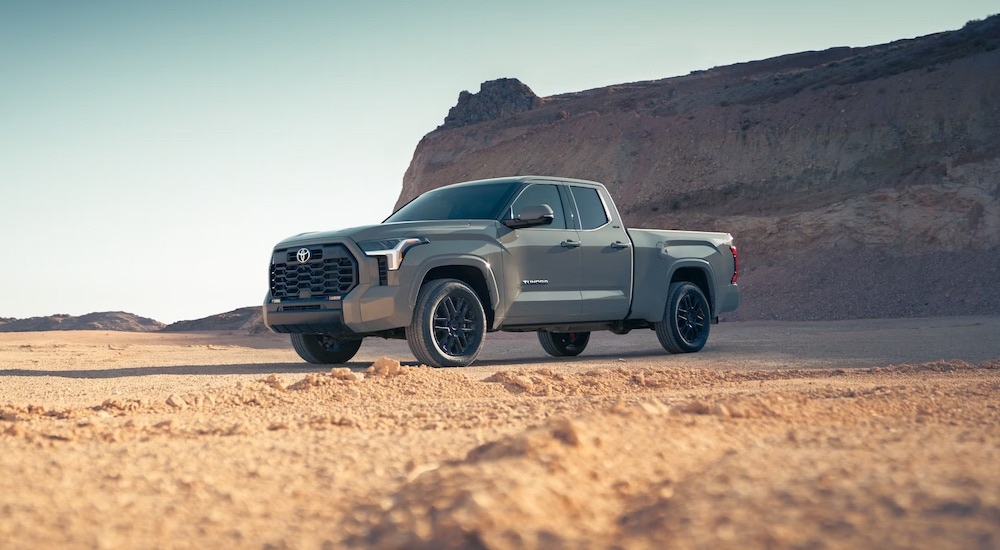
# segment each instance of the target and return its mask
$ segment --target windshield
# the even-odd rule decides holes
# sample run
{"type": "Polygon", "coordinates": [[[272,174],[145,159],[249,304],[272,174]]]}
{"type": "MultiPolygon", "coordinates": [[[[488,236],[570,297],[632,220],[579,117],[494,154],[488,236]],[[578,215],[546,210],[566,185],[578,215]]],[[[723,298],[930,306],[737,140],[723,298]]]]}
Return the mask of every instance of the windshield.
{"type": "Polygon", "coordinates": [[[396,222],[434,220],[489,219],[497,219],[502,210],[520,184],[519,182],[502,182],[471,185],[462,185],[445,187],[430,191],[418,197],[401,208],[384,221],[385,223],[396,222]]]}

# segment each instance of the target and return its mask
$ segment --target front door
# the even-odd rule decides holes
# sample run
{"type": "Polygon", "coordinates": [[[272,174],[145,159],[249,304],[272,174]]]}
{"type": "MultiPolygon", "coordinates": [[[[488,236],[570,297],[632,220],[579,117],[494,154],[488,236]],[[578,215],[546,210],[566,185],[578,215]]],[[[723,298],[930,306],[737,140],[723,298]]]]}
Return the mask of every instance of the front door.
{"type": "Polygon", "coordinates": [[[506,216],[513,218],[518,217],[520,210],[527,206],[545,204],[553,209],[554,219],[551,225],[522,228],[510,231],[499,238],[507,253],[504,259],[505,289],[509,305],[505,324],[510,325],[576,321],[581,313],[581,249],[578,232],[567,226],[564,205],[557,186],[549,184],[533,184],[523,189],[506,216]]]}

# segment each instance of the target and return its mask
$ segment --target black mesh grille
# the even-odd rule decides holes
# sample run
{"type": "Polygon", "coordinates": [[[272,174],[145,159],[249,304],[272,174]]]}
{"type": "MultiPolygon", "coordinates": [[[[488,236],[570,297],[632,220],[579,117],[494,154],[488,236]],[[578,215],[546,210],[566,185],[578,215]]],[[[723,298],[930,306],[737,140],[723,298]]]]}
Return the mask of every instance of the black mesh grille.
{"type": "Polygon", "coordinates": [[[285,300],[299,298],[319,298],[345,294],[356,286],[358,278],[357,264],[352,255],[341,245],[309,246],[310,259],[304,263],[298,262],[298,248],[275,250],[270,271],[270,287],[272,297],[285,300]]]}
{"type": "Polygon", "coordinates": [[[283,306],[279,308],[279,311],[303,311],[320,310],[321,306],[318,304],[309,304],[307,305],[301,305],[283,306]]]}

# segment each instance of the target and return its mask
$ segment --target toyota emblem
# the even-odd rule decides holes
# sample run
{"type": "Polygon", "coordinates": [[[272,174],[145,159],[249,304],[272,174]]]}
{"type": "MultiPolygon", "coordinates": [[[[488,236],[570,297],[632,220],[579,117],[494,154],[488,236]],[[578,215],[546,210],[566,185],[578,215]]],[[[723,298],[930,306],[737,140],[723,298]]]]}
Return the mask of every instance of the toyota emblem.
{"type": "Polygon", "coordinates": [[[311,254],[309,249],[304,247],[297,250],[296,257],[299,263],[305,263],[309,261],[311,254]]]}

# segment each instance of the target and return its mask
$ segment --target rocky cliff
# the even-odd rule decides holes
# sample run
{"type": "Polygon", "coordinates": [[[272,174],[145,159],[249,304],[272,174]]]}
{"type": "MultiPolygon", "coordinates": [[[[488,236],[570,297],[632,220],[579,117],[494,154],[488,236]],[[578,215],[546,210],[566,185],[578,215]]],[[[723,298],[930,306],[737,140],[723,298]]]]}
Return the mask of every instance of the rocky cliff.
{"type": "Polygon", "coordinates": [[[485,83],[478,94],[463,93],[443,125],[420,140],[405,176],[397,206],[428,189],[455,182],[504,175],[547,174],[596,180],[607,184],[629,226],[730,231],[742,248],[744,304],[736,319],[825,319],[917,315],[1000,314],[1000,187],[1000,15],[952,31],[865,48],[836,48],[699,71],[685,76],[540,98],[514,79],[485,83]]]}

